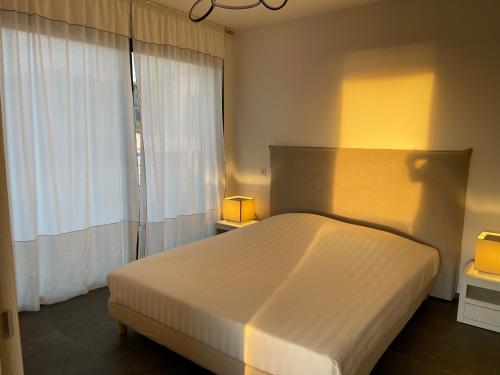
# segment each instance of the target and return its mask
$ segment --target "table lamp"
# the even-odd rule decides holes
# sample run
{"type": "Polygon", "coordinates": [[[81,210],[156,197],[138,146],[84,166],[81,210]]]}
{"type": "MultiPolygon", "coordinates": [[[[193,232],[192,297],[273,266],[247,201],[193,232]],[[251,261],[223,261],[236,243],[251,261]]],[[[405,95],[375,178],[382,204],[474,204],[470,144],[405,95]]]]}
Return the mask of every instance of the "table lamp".
{"type": "Polygon", "coordinates": [[[223,204],[223,219],[228,221],[239,222],[243,222],[253,220],[255,216],[255,202],[254,198],[241,196],[232,196],[224,199],[223,204]]]}
{"type": "Polygon", "coordinates": [[[478,271],[500,275],[500,234],[491,232],[482,232],[478,237],[476,243],[476,248],[474,268],[478,271]]]}

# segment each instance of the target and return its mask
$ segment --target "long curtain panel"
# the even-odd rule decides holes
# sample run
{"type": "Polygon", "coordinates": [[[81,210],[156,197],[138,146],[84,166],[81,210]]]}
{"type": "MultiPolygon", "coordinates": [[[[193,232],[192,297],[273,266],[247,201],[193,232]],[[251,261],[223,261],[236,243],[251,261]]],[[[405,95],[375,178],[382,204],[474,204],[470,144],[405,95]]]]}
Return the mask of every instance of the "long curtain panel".
{"type": "Polygon", "coordinates": [[[90,289],[106,285],[106,276],[113,269],[129,261],[134,256],[138,215],[137,180],[132,112],[128,37],[48,19],[33,15],[2,10],[1,16],[1,84],[7,169],[19,308],[23,310],[37,310],[40,303],[53,303],[84,293],[90,289]]]}
{"type": "Polygon", "coordinates": [[[222,121],[222,86],[223,64],[221,59],[182,48],[136,41],[134,45],[134,57],[142,116],[142,129],[145,153],[146,203],[146,216],[145,255],[151,254],[209,236],[214,233],[214,223],[220,219],[220,209],[224,186],[223,128],[222,121]]]}

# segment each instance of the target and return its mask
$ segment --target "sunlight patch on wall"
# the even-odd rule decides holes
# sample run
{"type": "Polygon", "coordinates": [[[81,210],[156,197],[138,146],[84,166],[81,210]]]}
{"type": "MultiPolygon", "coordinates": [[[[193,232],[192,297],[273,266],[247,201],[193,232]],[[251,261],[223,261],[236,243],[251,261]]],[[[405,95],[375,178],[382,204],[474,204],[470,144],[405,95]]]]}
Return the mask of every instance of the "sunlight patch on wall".
{"type": "Polygon", "coordinates": [[[380,148],[411,149],[422,149],[426,147],[428,140],[428,130],[430,102],[434,80],[434,75],[430,73],[425,74],[367,79],[349,79],[344,81],[342,85],[342,96],[343,100],[342,111],[341,147],[380,148]]]}
{"type": "Polygon", "coordinates": [[[431,46],[420,45],[354,53],[347,55],[344,60],[344,74],[341,86],[341,106],[340,147],[399,149],[425,149],[428,143],[431,108],[435,77],[433,70],[433,55],[431,46]]]}

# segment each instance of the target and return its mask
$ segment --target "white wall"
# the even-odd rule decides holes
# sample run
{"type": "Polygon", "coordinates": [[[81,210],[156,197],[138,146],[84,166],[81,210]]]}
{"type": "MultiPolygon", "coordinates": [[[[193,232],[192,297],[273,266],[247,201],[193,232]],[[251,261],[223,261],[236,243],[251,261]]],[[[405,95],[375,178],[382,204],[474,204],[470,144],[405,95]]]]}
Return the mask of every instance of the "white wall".
{"type": "Polygon", "coordinates": [[[462,269],[473,256],[475,237],[483,229],[500,231],[500,2],[493,0],[394,0],[259,29],[236,32],[232,49],[231,90],[233,98],[230,109],[226,106],[226,149],[228,165],[227,194],[244,194],[257,197],[257,214],[264,218],[269,212],[269,176],[259,175],[260,168],[269,168],[268,145],[284,145],[449,150],[474,148],[469,181],[462,256],[462,269]]]}

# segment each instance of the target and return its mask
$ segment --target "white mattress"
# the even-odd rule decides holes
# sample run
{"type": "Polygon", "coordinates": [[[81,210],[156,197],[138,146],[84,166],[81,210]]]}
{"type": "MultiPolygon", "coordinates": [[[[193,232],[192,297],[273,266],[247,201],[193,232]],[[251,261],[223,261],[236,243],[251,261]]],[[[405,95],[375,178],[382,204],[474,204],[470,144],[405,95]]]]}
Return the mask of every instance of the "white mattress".
{"type": "Polygon", "coordinates": [[[439,266],[438,252],[434,249],[395,235],[310,214],[286,214],[272,217],[260,223],[171,250],[132,263],[113,272],[109,277],[111,299],[255,368],[274,374],[352,374],[382,338],[404,314],[436,274],[439,266]]]}

